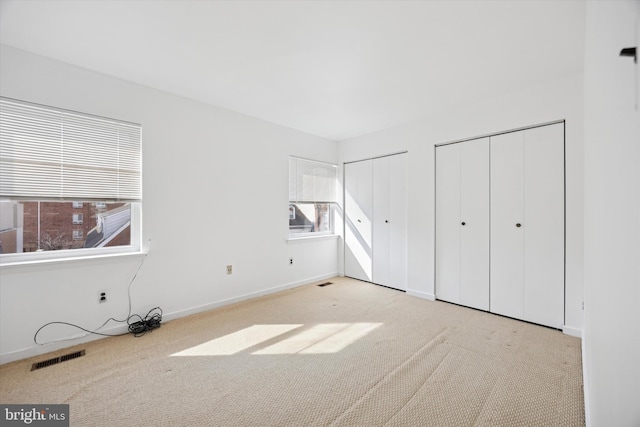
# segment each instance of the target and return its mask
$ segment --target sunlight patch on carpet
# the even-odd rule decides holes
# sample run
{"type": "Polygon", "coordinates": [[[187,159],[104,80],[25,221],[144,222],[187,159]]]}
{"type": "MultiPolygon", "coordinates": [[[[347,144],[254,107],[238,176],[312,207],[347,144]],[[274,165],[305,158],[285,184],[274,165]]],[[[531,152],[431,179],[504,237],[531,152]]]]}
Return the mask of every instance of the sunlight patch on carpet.
{"type": "Polygon", "coordinates": [[[381,323],[328,323],[315,325],[308,329],[302,331],[295,335],[251,354],[320,354],[335,353],[340,351],[359,339],[365,336],[373,330],[381,325],[381,323]]]}
{"type": "Polygon", "coordinates": [[[208,356],[231,355],[235,354],[297,328],[304,326],[301,324],[276,324],[272,325],[255,325],[228,335],[223,336],[176,353],[171,356],[208,356]]]}
{"type": "Polygon", "coordinates": [[[195,346],[171,355],[174,356],[219,356],[232,355],[275,339],[279,336],[287,333],[286,337],[251,353],[255,355],[313,354],[326,354],[337,353],[365,336],[383,324],[381,323],[363,323],[321,323],[306,328],[301,324],[255,325],[210,341],[195,346]],[[293,335],[287,334],[296,329],[302,329],[293,335]]]}

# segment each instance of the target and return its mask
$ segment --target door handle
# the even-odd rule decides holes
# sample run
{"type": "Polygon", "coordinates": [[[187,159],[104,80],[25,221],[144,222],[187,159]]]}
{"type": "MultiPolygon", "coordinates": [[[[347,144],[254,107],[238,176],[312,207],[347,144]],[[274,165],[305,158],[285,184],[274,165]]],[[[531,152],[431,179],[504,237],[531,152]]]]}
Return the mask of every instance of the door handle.
{"type": "Polygon", "coordinates": [[[363,222],[359,219],[357,219],[357,222],[359,223],[363,222]]]}
{"type": "Polygon", "coordinates": [[[461,222],[461,225],[464,226],[466,225],[466,222],[462,221],[464,222],[461,222]]]}
{"type": "Polygon", "coordinates": [[[385,223],[389,223],[389,221],[387,220],[385,220],[385,223]]]}
{"type": "Polygon", "coordinates": [[[521,223],[516,223],[516,227],[520,228],[521,227],[521,223]]]}

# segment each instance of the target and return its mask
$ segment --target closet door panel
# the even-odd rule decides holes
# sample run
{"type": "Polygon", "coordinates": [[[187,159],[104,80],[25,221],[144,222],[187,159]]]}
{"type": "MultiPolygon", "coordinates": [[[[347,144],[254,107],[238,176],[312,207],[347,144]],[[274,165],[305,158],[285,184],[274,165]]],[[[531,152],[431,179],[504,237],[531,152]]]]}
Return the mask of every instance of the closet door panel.
{"type": "Polygon", "coordinates": [[[345,276],[367,281],[372,281],[372,215],[373,211],[372,200],[372,161],[364,161],[345,164],[344,174],[345,196],[345,276]]]}
{"type": "Polygon", "coordinates": [[[523,318],[524,302],[524,280],[523,276],[524,262],[524,219],[524,179],[523,174],[524,132],[514,132],[493,137],[490,144],[491,172],[491,256],[490,278],[491,282],[490,303],[491,312],[517,318],[523,318]]]}
{"type": "Polygon", "coordinates": [[[386,223],[389,229],[390,238],[389,247],[389,286],[402,290],[407,290],[407,266],[408,252],[407,248],[408,240],[407,230],[408,225],[407,218],[408,213],[407,204],[407,154],[401,154],[388,157],[389,167],[389,183],[390,187],[389,204],[389,223],[386,223]]]}
{"type": "Polygon", "coordinates": [[[435,291],[437,299],[460,304],[460,245],[461,241],[460,196],[461,177],[460,172],[460,143],[436,147],[436,230],[435,234],[436,244],[435,269],[435,291]]]}
{"type": "Polygon", "coordinates": [[[390,164],[389,157],[378,158],[373,160],[373,247],[373,279],[375,283],[387,286],[391,286],[390,268],[389,264],[391,235],[389,223],[390,215],[389,203],[391,191],[390,182],[390,164]]]}
{"type": "Polygon", "coordinates": [[[525,134],[524,157],[524,190],[525,196],[524,213],[525,223],[523,227],[524,237],[524,319],[533,322],[561,329],[564,323],[564,124],[557,124],[528,130],[525,134]]]}
{"type": "Polygon", "coordinates": [[[460,304],[467,306],[484,310],[489,310],[489,210],[489,178],[490,174],[489,165],[489,138],[475,140],[460,143],[460,264],[460,304]]]}

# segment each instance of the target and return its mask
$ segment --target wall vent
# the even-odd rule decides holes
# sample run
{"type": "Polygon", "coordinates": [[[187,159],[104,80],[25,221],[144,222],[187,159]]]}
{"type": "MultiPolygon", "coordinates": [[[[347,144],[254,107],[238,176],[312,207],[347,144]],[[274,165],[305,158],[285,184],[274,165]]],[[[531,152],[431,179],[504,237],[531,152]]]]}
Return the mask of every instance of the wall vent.
{"type": "Polygon", "coordinates": [[[323,283],[316,286],[322,287],[333,284],[332,282],[327,282],[323,283]]]}
{"type": "Polygon", "coordinates": [[[85,356],[85,350],[75,352],[71,353],[39,362],[32,364],[31,371],[43,368],[63,362],[80,357],[85,356]]]}

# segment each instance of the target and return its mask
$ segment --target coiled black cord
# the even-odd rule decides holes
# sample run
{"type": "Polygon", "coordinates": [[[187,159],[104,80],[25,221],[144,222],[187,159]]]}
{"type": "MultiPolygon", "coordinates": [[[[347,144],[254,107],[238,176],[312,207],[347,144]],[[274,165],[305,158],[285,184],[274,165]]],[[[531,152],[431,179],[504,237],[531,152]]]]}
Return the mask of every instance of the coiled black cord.
{"type": "Polygon", "coordinates": [[[138,315],[131,316],[128,320],[128,329],[130,333],[134,334],[135,338],[143,335],[147,332],[160,327],[163,313],[159,306],[151,309],[144,318],[138,315]],[[134,322],[130,322],[130,319],[136,317],[141,320],[134,322]],[[152,313],[156,310],[160,312],[152,313]]]}

